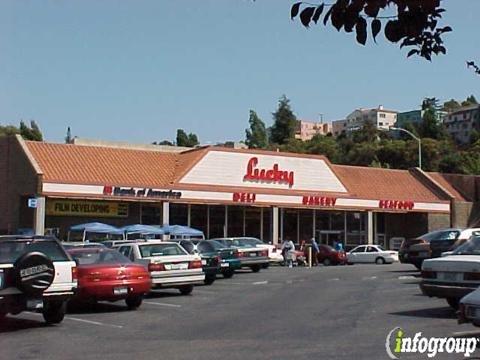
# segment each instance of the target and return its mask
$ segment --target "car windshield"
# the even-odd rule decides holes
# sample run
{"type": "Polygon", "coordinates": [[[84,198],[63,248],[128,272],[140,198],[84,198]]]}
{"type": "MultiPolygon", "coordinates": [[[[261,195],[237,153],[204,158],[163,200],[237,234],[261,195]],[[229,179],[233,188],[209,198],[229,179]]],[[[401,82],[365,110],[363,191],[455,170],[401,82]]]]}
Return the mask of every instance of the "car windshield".
{"type": "Polygon", "coordinates": [[[438,230],[440,231],[436,231],[425,234],[419,237],[419,239],[422,239],[429,242],[433,241],[454,240],[459,236],[460,232],[459,230],[438,230]]]}
{"type": "Polygon", "coordinates": [[[210,241],[206,241],[210,244],[211,244],[216,251],[226,248],[226,245],[214,240],[208,240],[210,241]]]}
{"type": "Polygon", "coordinates": [[[68,261],[69,259],[65,252],[62,248],[60,244],[55,241],[37,240],[18,241],[4,240],[0,241],[0,263],[14,263],[18,258],[27,253],[32,252],[40,252],[44,254],[53,261],[68,261]]]}
{"type": "Polygon", "coordinates": [[[376,245],[376,248],[380,251],[385,251],[383,247],[379,245],[376,245]]]}
{"type": "Polygon", "coordinates": [[[452,254],[457,255],[480,255],[480,236],[475,236],[460,246],[455,250],[454,250],[452,254]]]}
{"type": "Polygon", "coordinates": [[[103,264],[128,263],[132,262],[127,258],[115,250],[71,250],[69,253],[79,265],[103,264]]]}
{"type": "Polygon", "coordinates": [[[256,245],[260,245],[264,243],[258,239],[254,238],[242,238],[237,240],[239,244],[243,244],[242,245],[255,247],[256,245]]]}
{"type": "Polygon", "coordinates": [[[177,244],[166,243],[164,244],[148,244],[139,246],[141,255],[142,257],[163,256],[168,256],[185,255],[188,253],[177,244]]]}

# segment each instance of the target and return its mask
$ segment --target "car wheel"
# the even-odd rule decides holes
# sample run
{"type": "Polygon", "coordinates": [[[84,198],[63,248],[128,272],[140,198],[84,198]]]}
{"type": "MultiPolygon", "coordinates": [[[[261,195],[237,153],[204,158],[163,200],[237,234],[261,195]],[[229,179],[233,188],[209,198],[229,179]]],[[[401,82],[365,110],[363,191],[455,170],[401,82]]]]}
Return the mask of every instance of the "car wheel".
{"type": "Polygon", "coordinates": [[[179,290],[182,295],[187,295],[191,294],[191,293],[193,290],[193,285],[187,285],[185,286],[184,286],[180,288],[179,289],[179,290]]]}
{"type": "Polygon", "coordinates": [[[375,262],[377,265],[381,265],[385,264],[385,259],[381,257],[378,257],[375,261],[375,262]]]}
{"type": "Polygon", "coordinates": [[[206,276],[204,282],[205,285],[212,285],[216,279],[216,275],[212,275],[214,276],[206,276]]]}
{"type": "Polygon", "coordinates": [[[325,260],[324,258],[323,265],[326,266],[330,266],[331,264],[331,260],[327,258],[325,260]]]}
{"type": "Polygon", "coordinates": [[[261,266],[259,265],[252,265],[251,268],[252,272],[257,273],[261,270],[261,266]]]}
{"type": "Polygon", "coordinates": [[[449,306],[455,310],[458,310],[459,306],[459,299],[453,298],[447,298],[446,300],[449,306]]]}
{"type": "Polygon", "coordinates": [[[226,270],[222,272],[223,277],[227,279],[232,278],[234,274],[234,270],[226,270]]]}
{"type": "Polygon", "coordinates": [[[57,324],[63,321],[66,311],[66,302],[62,301],[44,301],[43,318],[47,324],[57,324]]]}
{"type": "Polygon", "coordinates": [[[138,309],[141,305],[143,300],[143,297],[141,296],[133,296],[125,299],[126,304],[129,310],[134,310],[138,309]]]}
{"type": "Polygon", "coordinates": [[[262,268],[265,269],[269,268],[270,264],[268,263],[264,264],[263,263],[262,268]]]}

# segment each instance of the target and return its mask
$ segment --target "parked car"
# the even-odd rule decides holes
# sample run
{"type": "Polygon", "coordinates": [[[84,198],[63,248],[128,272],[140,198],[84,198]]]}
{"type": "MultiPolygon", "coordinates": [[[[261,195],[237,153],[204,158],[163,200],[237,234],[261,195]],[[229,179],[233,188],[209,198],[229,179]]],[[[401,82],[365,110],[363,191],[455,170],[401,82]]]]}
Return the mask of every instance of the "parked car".
{"type": "Polygon", "coordinates": [[[120,253],[127,257],[134,262],[143,264],[147,267],[152,279],[152,288],[175,288],[179,290],[181,294],[186,295],[190,294],[193,290],[194,285],[204,284],[205,276],[202,269],[202,262],[200,256],[188,254],[178,243],[174,242],[150,241],[144,241],[120,245],[116,247],[120,253]]]}
{"type": "Polygon", "coordinates": [[[435,297],[444,298],[451,307],[458,308],[460,299],[477,289],[480,285],[480,236],[475,236],[459,247],[454,251],[452,255],[433,259],[425,260],[422,266],[422,279],[420,283],[420,288],[423,294],[430,297],[435,297]]]}
{"type": "Polygon", "coordinates": [[[422,235],[414,239],[409,239],[403,243],[399,252],[399,257],[403,263],[411,263],[420,270],[424,260],[441,256],[442,252],[450,251],[470,238],[476,231],[480,232],[480,229],[470,229],[450,228],[433,231],[422,235]]]}
{"type": "Polygon", "coordinates": [[[220,272],[224,278],[230,278],[234,276],[235,270],[241,269],[242,265],[240,260],[239,255],[238,249],[229,247],[227,247],[223,244],[214,240],[203,240],[214,248],[218,255],[221,259],[220,268],[220,272]]]}
{"type": "Polygon", "coordinates": [[[64,317],[66,309],[66,302],[72,297],[77,286],[77,269],[75,263],[57,240],[53,238],[32,236],[0,236],[0,319],[9,313],[15,315],[25,310],[41,311],[46,322],[52,324],[60,323],[64,317]]]}
{"type": "Polygon", "coordinates": [[[475,326],[480,327],[480,288],[479,288],[465,296],[460,300],[458,316],[458,320],[459,324],[467,323],[471,323],[475,326]]]}
{"type": "Polygon", "coordinates": [[[237,249],[237,255],[240,261],[242,267],[248,267],[254,272],[258,272],[267,264],[269,264],[268,251],[267,249],[261,249],[250,245],[242,241],[241,238],[219,238],[217,239],[211,239],[220,243],[224,246],[228,248],[233,248],[237,249]]]}
{"type": "Polygon", "coordinates": [[[442,253],[452,251],[464,243],[473,236],[477,236],[480,235],[480,228],[470,228],[468,229],[454,229],[450,232],[444,232],[441,237],[435,238],[430,241],[431,257],[436,258],[442,256],[442,253]]]}
{"type": "Polygon", "coordinates": [[[115,250],[111,249],[96,247],[91,248],[80,248],[67,250],[77,264],[78,282],[78,290],[72,300],[82,302],[111,301],[125,300],[127,307],[131,310],[137,309],[141,304],[144,295],[150,291],[151,285],[151,280],[149,272],[144,265],[136,264],[115,250]]]}
{"type": "Polygon", "coordinates": [[[318,263],[322,263],[326,266],[333,265],[345,265],[347,262],[347,257],[344,251],[337,251],[332,247],[328,245],[324,244],[319,244],[319,251],[317,254],[317,259],[318,263]]]}
{"type": "Polygon", "coordinates": [[[356,247],[347,253],[347,260],[348,264],[363,263],[390,264],[398,260],[398,251],[390,251],[384,250],[381,246],[377,245],[361,245],[356,247]]]}
{"type": "Polygon", "coordinates": [[[200,255],[202,262],[202,268],[205,274],[205,278],[204,282],[206,285],[210,285],[214,283],[217,274],[220,270],[221,259],[218,254],[214,247],[210,244],[204,241],[196,240],[189,240],[185,239],[183,240],[178,240],[178,243],[190,254],[196,254],[200,255]]]}
{"type": "Polygon", "coordinates": [[[274,245],[265,243],[259,239],[251,237],[240,237],[238,238],[233,238],[238,240],[242,244],[248,246],[260,248],[268,250],[268,256],[270,263],[275,263],[279,264],[284,260],[280,250],[274,245]]]}

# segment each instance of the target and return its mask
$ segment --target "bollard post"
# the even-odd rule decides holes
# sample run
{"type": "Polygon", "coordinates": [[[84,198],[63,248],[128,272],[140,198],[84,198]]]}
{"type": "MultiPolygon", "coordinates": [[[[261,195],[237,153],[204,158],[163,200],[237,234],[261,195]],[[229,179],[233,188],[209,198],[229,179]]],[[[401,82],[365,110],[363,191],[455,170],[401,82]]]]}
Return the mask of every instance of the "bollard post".
{"type": "Polygon", "coordinates": [[[309,268],[313,267],[312,266],[312,247],[309,247],[308,250],[308,258],[309,268]]]}

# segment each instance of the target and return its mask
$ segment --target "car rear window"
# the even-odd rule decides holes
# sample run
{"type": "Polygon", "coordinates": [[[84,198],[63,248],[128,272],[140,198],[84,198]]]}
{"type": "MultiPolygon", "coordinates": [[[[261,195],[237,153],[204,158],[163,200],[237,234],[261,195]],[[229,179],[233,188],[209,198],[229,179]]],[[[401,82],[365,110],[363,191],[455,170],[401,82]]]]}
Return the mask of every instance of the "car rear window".
{"type": "Polygon", "coordinates": [[[163,256],[187,255],[187,252],[177,244],[147,244],[145,245],[141,245],[139,246],[142,257],[163,256]]]}
{"type": "Polygon", "coordinates": [[[44,254],[53,261],[66,261],[70,260],[68,256],[63,249],[60,244],[55,241],[36,240],[26,241],[14,241],[6,240],[4,241],[0,241],[0,263],[14,263],[18,258],[27,253],[32,252],[40,252],[44,254]]]}
{"type": "Polygon", "coordinates": [[[70,254],[77,262],[80,265],[102,264],[125,263],[132,263],[129,259],[115,250],[105,250],[79,251],[75,251],[71,250],[70,254]]]}
{"type": "Polygon", "coordinates": [[[439,231],[436,231],[422,235],[420,238],[427,241],[437,241],[450,240],[454,240],[459,236],[460,232],[461,231],[455,230],[443,230],[439,231]]]}
{"type": "Polygon", "coordinates": [[[242,239],[238,239],[238,241],[240,244],[254,247],[257,245],[262,244],[264,243],[258,239],[254,238],[240,238],[242,239]]]}

